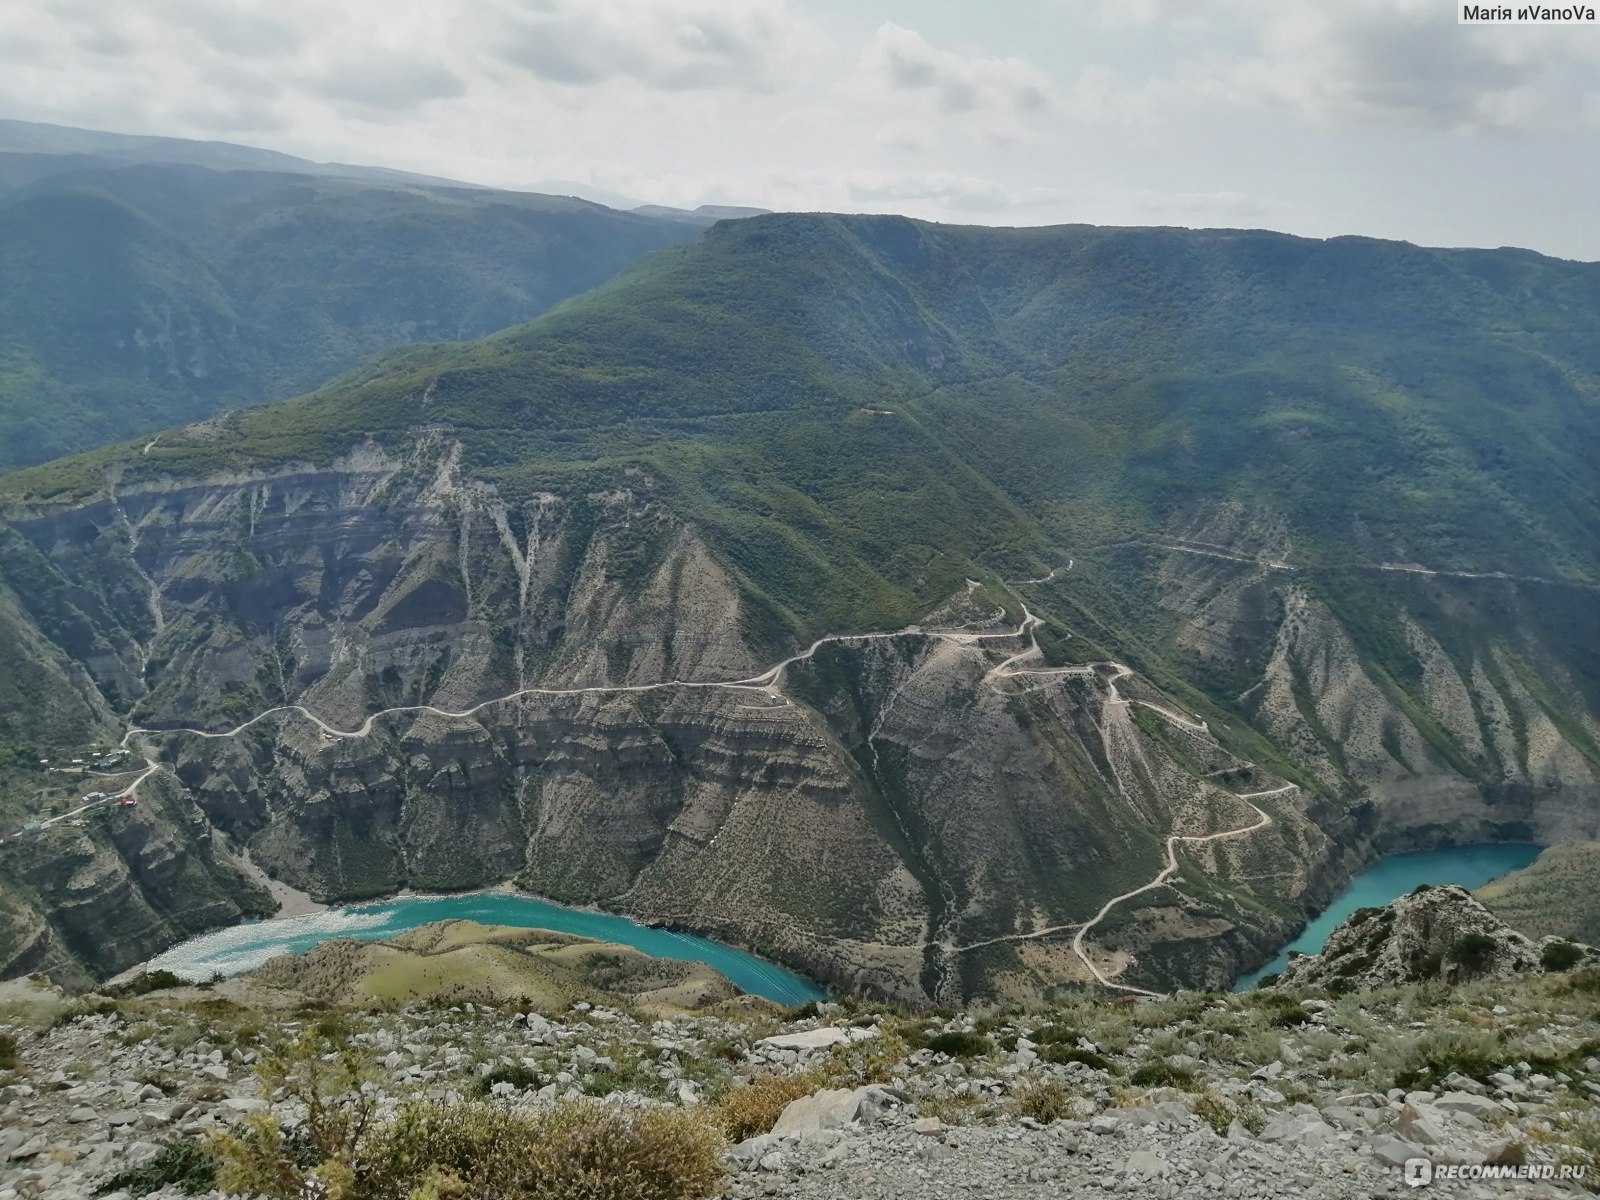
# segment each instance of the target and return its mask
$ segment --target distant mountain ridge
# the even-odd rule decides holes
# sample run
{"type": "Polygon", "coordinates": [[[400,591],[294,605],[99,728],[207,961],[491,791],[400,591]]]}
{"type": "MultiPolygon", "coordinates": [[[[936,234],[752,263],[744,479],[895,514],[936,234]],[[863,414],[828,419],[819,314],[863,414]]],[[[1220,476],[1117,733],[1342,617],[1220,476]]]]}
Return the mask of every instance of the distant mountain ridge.
{"type": "Polygon", "coordinates": [[[0,470],[315,388],[383,351],[415,342],[470,339],[516,323],[604,281],[645,254],[695,235],[684,223],[619,212],[578,199],[499,191],[380,169],[314,163],[248,147],[107,134],[14,122],[0,124],[0,470]]]}
{"type": "Polygon", "coordinates": [[[99,160],[103,163],[158,163],[198,166],[214,170],[276,171],[293,174],[331,176],[381,182],[457,187],[475,187],[479,185],[388,168],[338,163],[320,163],[280,152],[221,141],[204,141],[159,136],[116,133],[43,123],[0,119],[0,153],[25,153],[99,160]]]}

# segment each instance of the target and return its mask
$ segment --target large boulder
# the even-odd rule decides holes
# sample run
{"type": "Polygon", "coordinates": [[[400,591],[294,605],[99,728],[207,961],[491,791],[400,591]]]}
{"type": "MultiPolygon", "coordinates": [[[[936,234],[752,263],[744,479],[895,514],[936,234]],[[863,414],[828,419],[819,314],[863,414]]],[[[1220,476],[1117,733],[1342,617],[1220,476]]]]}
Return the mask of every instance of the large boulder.
{"type": "Polygon", "coordinates": [[[902,1097],[894,1091],[873,1084],[852,1089],[825,1089],[790,1102],[785,1108],[771,1131],[773,1138],[798,1137],[803,1141],[816,1139],[824,1130],[838,1129],[857,1121],[874,1121],[902,1105],[902,1097]]]}

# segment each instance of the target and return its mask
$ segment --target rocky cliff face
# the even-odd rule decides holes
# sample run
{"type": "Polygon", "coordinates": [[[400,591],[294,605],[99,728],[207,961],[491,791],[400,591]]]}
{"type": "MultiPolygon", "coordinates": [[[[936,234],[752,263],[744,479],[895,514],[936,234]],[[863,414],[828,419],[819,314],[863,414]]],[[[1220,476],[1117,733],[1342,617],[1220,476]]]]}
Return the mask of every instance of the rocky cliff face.
{"type": "Polygon", "coordinates": [[[244,917],[269,915],[276,907],[264,888],[244,870],[188,794],[165,779],[143,791],[137,809],[117,809],[31,837],[10,840],[0,851],[5,874],[0,883],[0,969],[8,976],[39,973],[80,985],[143,961],[175,942],[244,917]]]}
{"type": "Polygon", "coordinates": [[[513,506],[462,471],[459,445],[427,432],[403,455],[364,446],[329,465],[104,490],[96,499],[11,513],[0,566],[25,642],[51,651],[21,656],[30,679],[54,679],[74,661],[103,728],[125,712],[144,750],[170,768],[135,818],[115,812],[104,836],[57,827],[0,852],[21,886],[7,892],[15,926],[5,971],[113,972],[182,935],[264,906],[228,847],[245,847],[270,874],[327,901],[513,880],[538,894],[678,924],[772,954],[842,988],[918,1003],[1040,991],[1096,970],[1147,986],[1220,985],[1266,956],[1364,857],[1400,836],[1541,836],[1593,820],[1594,778],[1574,732],[1554,724],[1509,652],[1491,644],[1465,666],[1408,625],[1426,670],[1410,692],[1377,671],[1315,585],[1264,564],[1237,530],[1235,558],[1171,550],[1151,569],[1171,640],[1202,675],[1256,679],[1240,700],[1254,727],[1221,722],[1204,692],[1102,660],[1055,671],[1024,632],[1022,598],[1072,604],[1074,575],[1017,586],[975,582],[913,633],[828,643],[772,678],[768,666],[801,648],[647,473],[606,488],[554,484],[513,506]],[[1129,894],[1091,926],[1080,954],[1071,935],[1110,899],[1129,894]]]}

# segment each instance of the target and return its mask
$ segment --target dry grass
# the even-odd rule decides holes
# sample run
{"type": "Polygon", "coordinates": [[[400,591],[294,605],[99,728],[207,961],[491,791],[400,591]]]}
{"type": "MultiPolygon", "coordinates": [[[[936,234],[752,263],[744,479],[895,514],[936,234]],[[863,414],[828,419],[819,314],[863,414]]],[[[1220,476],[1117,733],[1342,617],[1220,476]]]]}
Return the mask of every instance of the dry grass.
{"type": "Polygon", "coordinates": [[[1062,1083],[1053,1079],[1040,1079],[1032,1082],[1016,1096],[1018,1114],[1032,1119],[1042,1124],[1049,1124],[1068,1115],[1068,1092],[1062,1083]]]}
{"type": "Polygon", "coordinates": [[[703,1200],[719,1191],[724,1177],[721,1134],[705,1117],[691,1110],[656,1108],[634,1111],[587,1101],[569,1101],[532,1114],[487,1103],[421,1104],[404,1110],[394,1122],[364,1130],[352,1149],[307,1167],[307,1145],[284,1136],[271,1119],[257,1120],[247,1138],[218,1138],[218,1183],[229,1192],[244,1192],[277,1200],[296,1200],[309,1195],[331,1195],[353,1200],[703,1200]]]}
{"type": "Polygon", "coordinates": [[[771,1075],[760,1076],[743,1085],[737,1085],[725,1095],[716,1110],[716,1119],[727,1137],[735,1142],[769,1132],[786,1106],[794,1100],[811,1094],[830,1083],[828,1077],[818,1069],[787,1076],[771,1075]]]}

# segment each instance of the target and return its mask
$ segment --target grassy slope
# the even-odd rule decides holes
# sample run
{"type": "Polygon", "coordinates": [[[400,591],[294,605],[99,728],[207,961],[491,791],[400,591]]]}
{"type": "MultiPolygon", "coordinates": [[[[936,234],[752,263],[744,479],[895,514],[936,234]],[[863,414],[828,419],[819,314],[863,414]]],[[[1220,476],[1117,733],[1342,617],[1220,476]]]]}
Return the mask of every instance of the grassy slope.
{"type": "Polygon", "coordinates": [[[258,987],[289,990],[324,1004],[400,1006],[423,1003],[446,1003],[469,999],[498,1003],[523,1003],[558,1012],[577,1000],[632,1002],[664,1015],[729,999],[738,991],[715,970],[702,964],[655,958],[628,947],[535,930],[450,921],[421,926],[385,943],[340,940],[323,944],[307,954],[280,958],[228,986],[230,994],[248,996],[258,987]]]}
{"type": "Polygon", "coordinates": [[[1594,885],[1600,865],[1600,842],[1579,842],[1555,846],[1545,850],[1533,864],[1489,884],[1475,892],[1477,898],[1509,924],[1533,937],[1556,935],[1590,944],[1600,943],[1600,890],[1594,885]]]}

